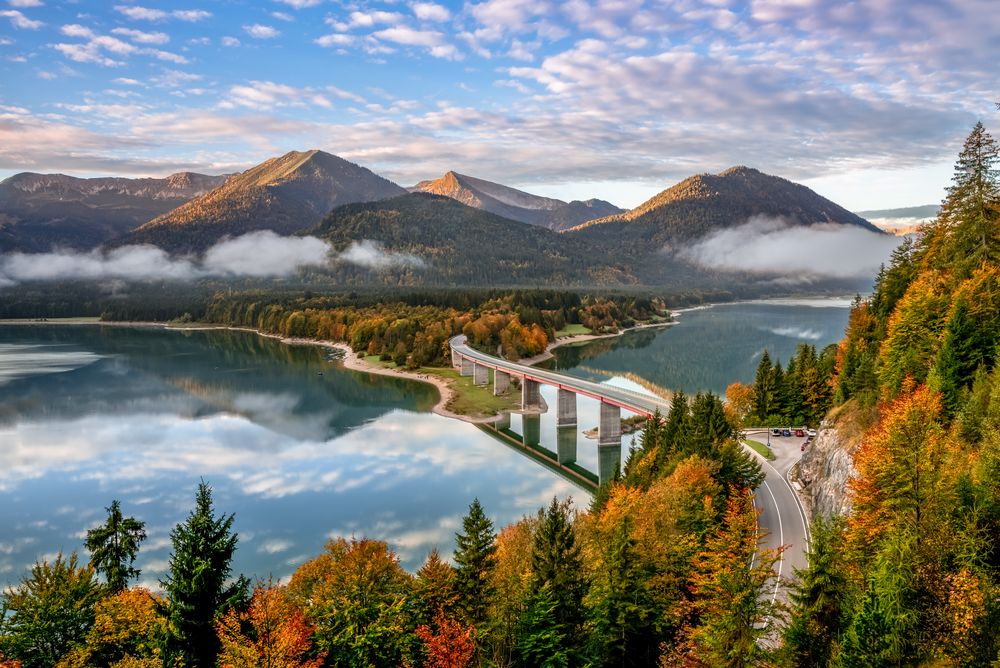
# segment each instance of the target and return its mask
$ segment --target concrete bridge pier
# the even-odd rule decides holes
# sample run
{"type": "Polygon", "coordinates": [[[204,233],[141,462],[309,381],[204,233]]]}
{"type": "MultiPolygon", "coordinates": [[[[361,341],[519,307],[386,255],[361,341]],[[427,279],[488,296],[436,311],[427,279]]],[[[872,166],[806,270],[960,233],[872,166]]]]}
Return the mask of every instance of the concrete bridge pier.
{"type": "Polygon", "coordinates": [[[616,473],[620,472],[621,462],[621,446],[620,442],[615,445],[609,445],[599,444],[598,449],[598,472],[599,484],[603,485],[613,479],[616,473]]]}
{"type": "Polygon", "coordinates": [[[536,381],[526,378],[522,378],[522,394],[521,409],[525,410],[541,408],[542,404],[541,402],[540,383],[536,381]]]}
{"type": "Polygon", "coordinates": [[[473,375],[473,385],[487,385],[489,382],[489,367],[478,364],[474,364],[473,375]]]}
{"type": "Polygon", "coordinates": [[[557,427],[557,457],[558,463],[562,465],[573,463],[577,460],[577,428],[573,426],[557,427]]]}
{"type": "Polygon", "coordinates": [[[559,388],[557,395],[557,408],[556,423],[557,427],[572,426],[577,426],[577,407],[576,394],[571,391],[559,388]]]}
{"type": "Polygon", "coordinates": [[[606,446],[617,445],[620,451],[621,439],[621,411],[620,407],[606,403],[602,401],[600,405],[600,417],[598,437],[599,446],[606,446]]]}
{"type": "Polygon", "coordinates": [[[451,362],[453,367],[457,369],[461,368],[462,358],[456,350],[452,349],[451,352],[451,362]]]}
{"type": "Polygon", "coordinates": [[[510,429],[511,423],[511,414],[508,412],[503,412],[493,423],[494,428],[499,431],[506,430],[510,429]]]}
{"type": "Polygon", "coordinates": [[[540,425],[541,419],[539,415],[522,415],[523,442],[525,446],[538,446],[540,443],[540,425]]]}
{"type": "Polygon", "coordinates": [[[510,385],[510,381],[511,377],[509,373],[504,372],[498,369],[494,370],[494,390],[493,392],[494,396],[499,396],[507,392],[510,385]]]}
{"type": "Polygon", "coordinates": [[[474,372],[474,368],[475,364],[471,359],[465,357],[461,357],[461,364],[459,368],[461,376],[472,376],[474,372]]]}

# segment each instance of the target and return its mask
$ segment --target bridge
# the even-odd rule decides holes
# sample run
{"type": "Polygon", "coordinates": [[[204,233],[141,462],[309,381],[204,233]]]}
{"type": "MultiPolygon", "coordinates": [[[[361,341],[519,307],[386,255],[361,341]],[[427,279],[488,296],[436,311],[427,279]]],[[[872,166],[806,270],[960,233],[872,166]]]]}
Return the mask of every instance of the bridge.
{"type": "Polygon", "coordinates": [[[577,395],[597,400],[600,404],[600,416],[598,428],[599,478],[602,483],[612,474],[620,462],[621,444],[621,411],[625,410],[648,418],[658,411],[665,416],[669,411],[669,403],[662,399],[621,388],[601,384],[509,361],[475,350],[468,345],[465,336],[459,335],[449,341],[453,366],[464,376],[471,376],[476,385],[489,385],[491,371],[493,378],[493,393],[500,396],[510,389],[512,380],[516,379],[520,385],[522,414],[530,415],[545,412],[547,408],[539,390],[542,384],[558,389],[555,415],[557,428],[573,428],[572,450],[560,447],[559,462],[566,463],[575,460],[575,429],[577,425],[577,395]]]}

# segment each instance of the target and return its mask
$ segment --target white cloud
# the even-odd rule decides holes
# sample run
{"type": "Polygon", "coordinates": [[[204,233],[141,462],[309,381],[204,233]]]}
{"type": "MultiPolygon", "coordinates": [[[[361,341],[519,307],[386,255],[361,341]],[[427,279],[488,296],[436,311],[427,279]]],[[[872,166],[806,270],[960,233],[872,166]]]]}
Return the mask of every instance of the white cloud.
{"type": "Polygon", "coordinates": [[[113,34],[120,35],[127,37],[136,43],[160,45],[168,43],[171,39],[166,33],[160,32],[147,32],[125,28],[116,28],[111,31],[113,34]]]}
{"type": "Polygon", "coordinates": [[[280,31],[270,26],[259,24],[254,24],[252,25],[244,25],[243,28],[247,34],[256,39],[272,39],[277,37],[280,35],[280,31]]]}
{"type": "Polygon", "coordinates": [[[294,21],[294,17],[284,12],[275,11],[271,12],[271,16],[281,21],[290,22],[294,21]]]}
{"type": "Polygon", "coordinates": [[[451,12],[445,7],[436,3],[426,2],[417,2],[412,5],[412,9],[416,17],[421,20],[440,22],[446,21],[451,18],[451,12]]]}
{"type": "Polygon", "coordinates": [[[327,261],[330,249],[328,243],[313,237],[282,237],[270,231],[261,231],[223,240],[209,249],[200,260],[170,257],[166,252],[153,246],[127,246],[106,251],[98,250],[86,253],[67,251],[34,254],[10,253],[0,256],[0,285],[11,285],[30,281],[123,279],[140,281],[151,280],[192,280],[208,276],[242,276],[261,277],[289,275],[304,267],[324,265],[327,261]]]}
{"type": "Polygon", "coordinates": [[[133,20],[161,21],[169,17],[172,17],[187,22],[197,22],[212,16],[210,12],[198,9],[180,10],[174,10],[169,13],[163,10],[133,5],[116,5],[115,10],[133,20]]]}
{"type": "Polygon", "coordinates": [[[18,8],[30,8],[39,7],[43,6],[42,0],[8,0],[10,6],[18,8]]]}
{"type": "Polygon", "coordinates": [[[400,13],[379,10],[370,12],[352,11],[349,15],[347,21],[338,21],[332,18],[327,18],[326,23],[332,27],[339,31],[345,31],[360,27],[368,28],[377,25],[382,25],[386,24],[393,25],[403,20],[403,16],[400,13]]]}
{"type": "Polygon", "coordinates": [[[300,88],[268,81],[252,81],[248,84],[234,85],[229,89],[229,98],[224,105],[231,105],[262,110],[276,107],[291,106],[306,106],[310,104],[327,108],[333,107],[331,103],[320,91],[310,87],[300,88]]]}
{"type": "Polygon", "coordinates": [[[0,10],[0,17],[8,18],[14,27],[20,29],[26,29],[35,30],[45,25],[43,21],[29,19],[22,12],[15,10],[0,10]]]}
{"type": "Polygon", "coordinates": [[[113,82],[123,85],[138,86],[142,86],[141,82],[135,79],[123,77],[120,77],[113,80],[113,82]]]}
{"type": "Polygon", "coordinates": [[[871,232],[861,227],[843,224],[797,225],[785,220],[757,216],[741,225],[717,231],[679,251],[681,257],[707,268],[726,271],[744,271],[757,274],[785,276],[796,279],[809,280],[819,277],[850,278],[874,275],[899,242],[898,238],[871,232]]]}
{"type": "Polygon", "coordinates": [[[338,33],[334,33],[319,37],[315,40],[315,43],[322,47],[347,46],[355,42],[356,38],[351,35],[338,33]]]}
{"type": "Polygon", "coordinates": [[[404,45],[427,47],[433,57],[451,59],[457,59],[460,55],[454,46],[445,42],[443,34],[437,31],[419,30],[405,26],[397,26],[374,32],[372,36],[378,39],[404,45]]]}
{"type": "Polygon", "coordinates": [[[237,47],[241,44],[240,40],[234,37],[230,36],[225,36],[221,38],[221,44],[226,47],[237,47]]]}
{"type": "Polygon", "coordinates": [[[372,269],[378,270],[399,267],[421,268],[425,266],[424,260],[415,254],[388,251],[377,241],[364,239],[353,243],[336,257],[340,261],[372,269]]]}
{"type": "Polygon", "coordinates": [[[322,0],[277,0],[296,9],[300,9],[312,7],[321,4],[322,0]]]}
{"type": "Polygon", "coordinates": [[[171,13],[173,17],[186,22],[197,22],[213,16],[210,12],[203,10],[176,10],[171,13]]]}

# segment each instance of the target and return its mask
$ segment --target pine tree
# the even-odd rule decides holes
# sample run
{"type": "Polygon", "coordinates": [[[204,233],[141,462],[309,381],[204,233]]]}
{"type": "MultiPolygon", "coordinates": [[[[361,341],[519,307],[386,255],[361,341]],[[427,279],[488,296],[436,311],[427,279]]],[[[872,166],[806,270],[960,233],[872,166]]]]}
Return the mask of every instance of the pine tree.
{"type": "Polygon", "coordinates": [[[249,583],[243,576],[227,588],[233,554],[239,538],[231,530],[235,515],[217,517],[214,512],[210,486],[201,481],[196,496],[196,506],[185,521],[171,531],[173,551],[170,557],[168,575],[161,583],[168,598],[169,629],[164,650],[164,665],[169,666],[179,662],[192,668],[208,668],[214,666],[220,647],[215,627],[216,617],[247,598],[249,583]]]}
{"type": "Polygon", "coordinates": [[[819,516],[812,522],[807,568],[794,571],[798,582],[790,594],[792,605],[791,622],[785,631],[785,649],[793,666],[804,668],[813,667],[821,668],[830,665],[834,646],[845,629],[847,620],[845,600],[849,583],[840,561],[841,540],[841,530],[838,524],[819,516]]]}
{"type": "Polygon", "coordinates": [[[88,531],[85,542],[85,547],[91,554],[90,564],[95,571],[104,575],[109,589],[113,594],[126,588],[128,581],[139,576],[141,571],[133,567],[141,542],[146,539],[145,523],[132,517],[123,517],[118,500],[113,500],[110,506],[106,508],[108,516],[105,524],[88,531]]]}
{"type": "Polygon", "coordinates": [[[950,232],[949,248],[943,260],[965,270],[966,274],[983,262],[994,262],[1000,259],[1000,227],[997,223],[1000,216],[997,206],[1000,201],[1000,172],[997,167],[1000,160],[1000,148],[981,122],[977,122],[964,144],[954,169],[953,183],[942,206],[940,217],[950,232]]]}
{"type": "Polygon", "coordinates": [[[425,562],[417,572],[414,587],[414,591],[419,609],[418,616],[421,623],[430,624],[439,616],[452,618],[458,603],[458,596],[455,590],[455,570],[447,562],[443,561],[436,548],[431,550],[425,562]]]}
{"type": "Polygon", "coordinates": [[[553,600],[552,615],[547,619],[554,632],[564,640],[566,653],[573,658],[572,664],[576,663],[583,646],[583,600],[587,587],[581,554],[570,519],[569,502],[561,503],[554,497],[547,510],[540,512],[531,558],[532,576],[529,590],[533,600],[547,589],[553,600]]]}
{"type": "Polygon", "coordinates": [[[768,418],[775,409],[776,395],[776,389],[774,381],[774,373],[769,352],[765,349],[762,354],[756,372],[754,385],[755,393],[755,415],[761,425],[766,424],[768,418]]]}
{"type": "Polygon", "coordinates": [[[851,627],[846,635],[840,655],[840,664],[845,668],[881,668],[890,664],[888,660],[889,650],[888,641],[889,625],[873,586],[869,584],[864,597],[861,609],[854,619],[851,627]]]}
{"type": "Polygon", "coordinates": [[[612,536],[605,548],[604,558],[599,568],[592,591],[591,619],[595,632],[595,650],[593,654],[600,664],[607,666],[648,666],[656,663],[660,640],[656,632],[656,605],[647,586],[647,581],[652,575],[641,565],[634,540],[630,536],[630,522],[626,519],[617,523],[612,536]]]}
{"type": "Polygon", "coordinates": [[[490,599],[491,587],[488,579],[495,564],[496,538],[492,522],[485,514],[477,497],[469,507],[469,512],[463,519],[463,532],[455,534],[457,547],[454,558],[456,565],[455,589],[459,596],[459,601],[469,621],[477,626],[485,621],[490,599]]]}
{"type": "Polygon", "coordinates": [[[524,666],[543,668],[567,668],[575,663],[566,638],[566,631],[562,626],[552,623],[558,605],[550,586],[546,584],[537,591],[530,595],[521,625],[517,649],[524,666]]]}

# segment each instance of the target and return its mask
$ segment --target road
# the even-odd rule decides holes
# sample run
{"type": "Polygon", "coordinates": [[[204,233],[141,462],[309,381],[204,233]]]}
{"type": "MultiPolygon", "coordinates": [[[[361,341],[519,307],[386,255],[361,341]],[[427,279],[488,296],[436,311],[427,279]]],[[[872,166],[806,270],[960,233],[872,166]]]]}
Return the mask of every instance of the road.
{"type": "MultiPolygon", "coordinates": [[[[768,461],[749,448],[745,448],[761,462],[766,476],[764,482],[756,491],[756,504],[760,511],[759,525],[768,533],[762,542],[762,547],[775,549],[784,546],[788,546],[774,568],[779,577],[771,593],[772,601],[786,596],[782,581],[792,579],[794,569],[803,569],[807,564],[806,552],[809,534],[808,520],[788,476],[789,471],[802,455],[801,446],[805,439],[797,437],[771,437],[769,441],[776,460],[768,461]]],[[[748,429],[746,437],[767,444],[767,430],[748,429]]]]}

